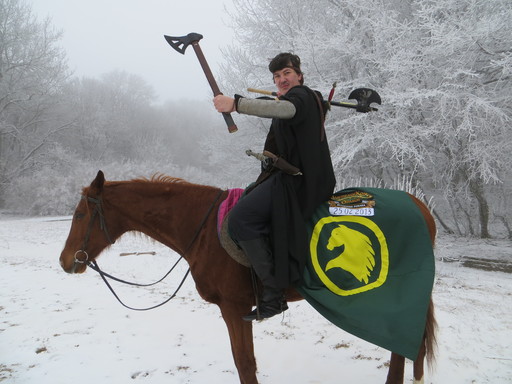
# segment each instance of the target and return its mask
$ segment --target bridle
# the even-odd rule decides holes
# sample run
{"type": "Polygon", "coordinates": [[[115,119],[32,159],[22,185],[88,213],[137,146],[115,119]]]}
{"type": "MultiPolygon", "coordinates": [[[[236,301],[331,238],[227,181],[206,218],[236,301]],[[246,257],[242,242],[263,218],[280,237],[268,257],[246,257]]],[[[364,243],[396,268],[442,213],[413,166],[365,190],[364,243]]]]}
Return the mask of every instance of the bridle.
{"type": "Polygon", "coordinates": [[[74,259],[75,264],[85,264],[92,269],[98,272],[104,282],[120,304],[129,309],[139,311],[144,311],[153,309],[161,306],[165,304],[175,297],[183,285],[190,272],[190,266],[187,270],[178,286],[172,295],[167,299],[159,304],[145,308],[134,308],[127,305],[120,299],[108,281],[107,278],[129,285],[141,287],[148,287],[159,283],[165,279],[175,268],[188,252],[196,240],[219,199],[224,191],[219,189],[219,192],[206,213],[196,230],[191,240],[183,253],[171,268],[162,278],[155,282],[147,284],[142,284],[130,282],[124,280],[113,276],[101,270],[96,260],[89,260],[89,256],[87,252],[87,247],[96,216],[99,218],[100,227],[110,245],[116,243],[111,238],[107,228],[103,212],[103,204],[101,198],[96,199],[88,196],[82,195],[81,199],[96,204],[88,225],[82,248],[75,252],[74,259]],[[81,260],[76,256],[80,254],[85,254],[85,259],[81,260]]]}
{"type": "Polygon", "coordinates": [[[112,241],[106,225],[104,216],[103,211],[103,207],[101,198],[96,199],[88,196],[82,195],[80,200],[86,200],[95,204],[94,210],[88,225],[83,244],[81,249],[74,253],[74,262],[80,264],[85,264],[89,265],[89,256],[86,250],[94,223],[96,217],[98,217],[100,222],[100,228],[103,232],[110,246],[116,242],[112,241]],[[78,259],[77,255],[82,254],[86,255],[84,260],[78,259]]]}

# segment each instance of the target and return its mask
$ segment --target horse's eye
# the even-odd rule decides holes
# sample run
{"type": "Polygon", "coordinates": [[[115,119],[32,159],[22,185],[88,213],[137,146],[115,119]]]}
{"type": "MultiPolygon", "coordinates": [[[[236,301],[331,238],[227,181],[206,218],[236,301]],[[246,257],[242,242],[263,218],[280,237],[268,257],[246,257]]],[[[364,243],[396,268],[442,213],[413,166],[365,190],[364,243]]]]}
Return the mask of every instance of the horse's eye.
{"type": "Polygon", "coordinates": [[[74,218],[75,219],[79,220],[85,217],[85,214],[83,213],[75,213],[74,218]]]}

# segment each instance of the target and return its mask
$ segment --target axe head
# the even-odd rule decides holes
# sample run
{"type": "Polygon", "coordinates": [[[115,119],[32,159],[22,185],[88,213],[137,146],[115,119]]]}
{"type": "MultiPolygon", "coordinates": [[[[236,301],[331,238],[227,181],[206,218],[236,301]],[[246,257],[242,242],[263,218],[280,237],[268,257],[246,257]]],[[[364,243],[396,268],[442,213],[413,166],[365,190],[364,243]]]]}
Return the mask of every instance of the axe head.
{"type": "Polygon", "coordinates": [[[200,34],[196,33],[189,33],[187,36],[176,37],[164,35],[164,37],[171,47],[181,54],[184,54],[186,49],[189,45],[202,39],[204,37],[200,34]]]}
{"type": "Polygon", "coordinates": [[[357,110],[361,112],[368,112],[371,110],[370,105],[375,102],[380,105],[381,101],[380,95],[374,90],[367,88],[360,88],[353,90],[350,94],[348,98],[357,100],[357,110]]]}

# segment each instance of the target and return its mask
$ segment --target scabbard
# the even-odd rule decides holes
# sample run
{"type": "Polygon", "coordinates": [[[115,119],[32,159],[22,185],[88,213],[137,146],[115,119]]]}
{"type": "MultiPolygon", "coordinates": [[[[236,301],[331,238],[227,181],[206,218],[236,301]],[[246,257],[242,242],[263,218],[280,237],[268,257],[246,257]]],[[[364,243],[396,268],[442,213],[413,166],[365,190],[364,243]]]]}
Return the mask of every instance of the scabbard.
{"type": "Polygon", "coordinates": [[[263,151],[263,155],[272,159],[273,161],[273,166],[278,169],[290,175],[297,176],[302,175],[302,173],[300,169],[291,164],[287,161],[281,157],[278,156],[268,151],[263,151]]]}

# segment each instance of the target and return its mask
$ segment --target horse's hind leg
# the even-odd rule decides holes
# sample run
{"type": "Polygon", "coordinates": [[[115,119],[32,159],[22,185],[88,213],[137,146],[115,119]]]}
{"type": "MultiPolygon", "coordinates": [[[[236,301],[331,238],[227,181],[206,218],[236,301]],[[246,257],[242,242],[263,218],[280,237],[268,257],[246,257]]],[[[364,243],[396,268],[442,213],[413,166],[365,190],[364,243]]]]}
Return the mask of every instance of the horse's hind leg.
{"type": "Polygon", "coordinates": [[[395,353],[391,353],[390,364],[387,377],[386,384],[403,384],[404,378],[405,358],[402,356],[395,353]]]}
{"type": "Polygon", "coordinates": [[[228,329],[233,357],[237,368],[241,384],[258,384],[256,373],[256,362],[254,354],[252,323],[241,320],[244,313],[249,312],[250,308],[240,308],[233,306],[220,305],[221,312],[228,329]]]}
{"type": "MultiPolygon", "coordinates": [[[[404,377],[405,359],[404,357],[394,353],[391,353],[391,359],[386,384],[402,384],[404,381],[404,377]]],[[[417,358],[414,362],[413,367],[414,384],[424,384],[424,363],[426,352],[425,345],[422,345],[417,358]]]]}

